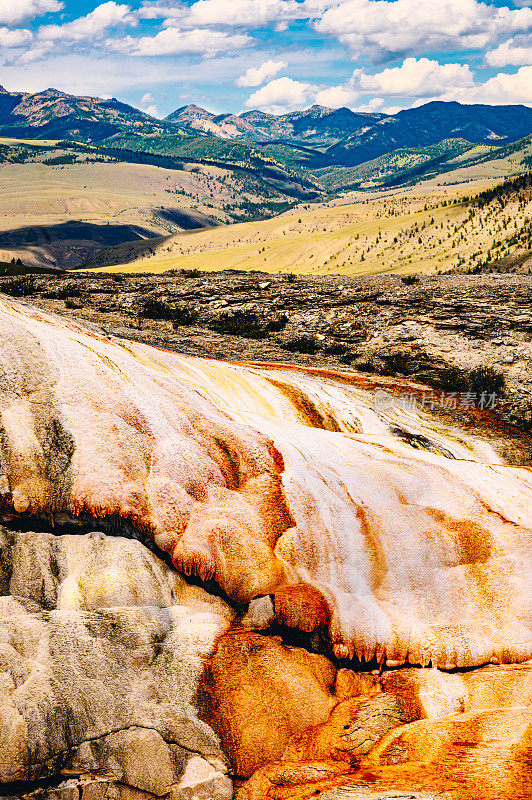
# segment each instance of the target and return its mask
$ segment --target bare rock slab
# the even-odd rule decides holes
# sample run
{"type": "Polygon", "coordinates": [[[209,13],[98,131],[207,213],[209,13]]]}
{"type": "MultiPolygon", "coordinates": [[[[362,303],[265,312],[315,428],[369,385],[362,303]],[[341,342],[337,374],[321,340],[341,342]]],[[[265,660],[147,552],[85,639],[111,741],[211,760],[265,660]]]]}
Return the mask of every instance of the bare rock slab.
{"type": "MultiPolygon", "coordinates": [[[[194,700],[204,665],[216,639],[229,625],[234,613],[222,600],[188,584],[139,541],[101,535],[55,535],[44,533],[1,531],[0,557],[4,590],[12,593],[0,596],[0,782],[39,780],[66,770],[112,776],[111,786],[122,784],[152,797],[172,794],[192,800],[218,784],[227,795],[230,784],[225,760],[215,733],[198,718],[194,700]]],[[[60,792],[68,794],[72,787],[66,785],[60,792]]]]}

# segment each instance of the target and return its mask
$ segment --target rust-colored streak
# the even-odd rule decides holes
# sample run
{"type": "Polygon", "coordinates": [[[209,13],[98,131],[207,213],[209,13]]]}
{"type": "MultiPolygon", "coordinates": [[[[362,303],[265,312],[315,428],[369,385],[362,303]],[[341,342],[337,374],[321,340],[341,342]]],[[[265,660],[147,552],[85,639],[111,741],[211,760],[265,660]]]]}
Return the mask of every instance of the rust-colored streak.
{"type": "Polygon", "coordinates": [[[376,592],[384,578],[386,571],[386,557],[381,543],[379,538],[378,521],[373,519],[370,510],[361,505],[357,508],[356,515],[358,521],[359,521],[371,564],[372,574],[372,588],[376,592]]]}
{"type": "Polygon", "coordinates": [[[439,510],[427,508],[427,511],[433,518],[438,527],[442,527],[451,534],[455,542],[458,559],[458,563],[463,564],[486,563],[492,555],[492,543],[490,533],[474,521],[457,519],[439,510]]]}
{"type": "Polygon", "coordinates": [[[268,381],[288,398],[301,417],[303,423],[315,428],[339,432],[340,427],[332,415],[319,410],[316,405],[299,387],[268,377],[268,381]]]}

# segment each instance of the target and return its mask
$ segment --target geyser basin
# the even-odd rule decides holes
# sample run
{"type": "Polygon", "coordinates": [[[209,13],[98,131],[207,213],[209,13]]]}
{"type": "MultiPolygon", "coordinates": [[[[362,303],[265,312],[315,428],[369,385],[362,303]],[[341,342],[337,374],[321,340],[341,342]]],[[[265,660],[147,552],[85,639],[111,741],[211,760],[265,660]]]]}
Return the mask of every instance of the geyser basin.
{"type": "Polygon", "coordinates": [[[169,555],[178,570],[214,582],[238,605],[271,595],[272,620],[308,632],[323,629],[337,657],[397,666],[404,663],[456,668],[493,662],[516,663],[532,658],[532,475],[531,468],[505,465],[491,443],[490,431],[474,436],[461,432],[456,424],[397,406],[376,410],[373,390],[361,379],[269,366],[243,366],[186,357],[108,337],[2,297],[0,303],[0,493],[3,515],[58,517],[65,515],[119,518],[148,535],[169,555]]]}

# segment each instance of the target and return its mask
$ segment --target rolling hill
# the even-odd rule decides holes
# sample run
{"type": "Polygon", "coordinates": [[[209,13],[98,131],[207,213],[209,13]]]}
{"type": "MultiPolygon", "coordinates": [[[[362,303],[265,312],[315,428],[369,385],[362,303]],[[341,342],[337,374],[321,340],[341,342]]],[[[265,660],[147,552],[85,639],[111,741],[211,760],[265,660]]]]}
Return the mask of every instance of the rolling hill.
{"type": "Polygon", "coordinates": [[[162,155],[111,147],[87,145],[67,141],[35,140],[20,140],[0,138],[0,259],[20,258],[27,265],[72,268],[80,266],[93,252],[114,244],[137,240],[144,241],[173,233],[249,219],[265,218],[288,210],[305,193],[304,186],[281,171],[266,175],[261,168],[239,167],[229,164],[204,163],[162,155]]]}
{"type": "Polygon", "coordinates": [[[419,188],[376,197],[344,205],[327,203],[311,208],[303,208],[263,222],[253,222],[197,232],[190,236],[173,236],[162,239],[153,245],[141,242],[133,246],[126,245],[105,250],[91,260],[89,266],[101,266],[108,271],[141,272],[161,272],[172,269],[216,271],[221,269],[256,270],[273,273],[356,275],[386,273],[434,273],[452,271],[480,271],[488,264],[509,261],[520,270],[527,270],[532,264],[532,193],[529,182],[523,186],[509,182],[507,191],[494,193],[481,202],[477,197],[485,187],[479,186],[467,196],[463,196],[463,186],[444,189],[437,187],[421,192],[419,188]]]}
{"type": "Polygon", "coordinates": [[[424,147],[401,148],[358,165],[350,167],[336,165],[312,170],[312,175],[328,193],[345,192],[351,190],[373,190],[377,188],[385,189],[400,186],[407,186],[428,181],[435,180],[442,185],[461,183],[483,178],[494,179],[520,173],[532,168],[532,134],[516,142],[501,146],[486,144],[475,145],[463,139],[450,139],[424,147]]]}
{"type": "MultiPolygon", "coordinates": [[[[20,258],[27,265],[75,268],[87,263],[97,265],[137,262],[143,270],[146,257],[155,265],[191,263],[194,268],[212,268],[208,253],[222,251],[216,258],[216,266],[252,268],[265,265],[273,270],[378,271],[389,269],[409,270],[420,258],[407,248],[397,255],[369,240],[364,252],[349,243],[345,259],[333,238],[325,245],[329,231],[336,230],[334,220],[304,225],[297,235],[284,227],[287,212],[351,193],[381,190],[388,192],[426,182],[428,192],[439,191],[438,184],[451,185],[510,176],[530,168],[532,157],[532,109],[521,106],[464,106],[457,103],[432,103],[394,115],[366,114],[320,106],[279,116],[257,111],[215,115],[196,106],[183,106],[163,121],[116,100],[75,96],[53,89],[33,94],[0,90],[0,187],[4,199],[0,204],[0,259],[20,258]],[[251,241],[240,241],[239,229],[221,232],[204,230],[220,225],[266,220],[278,216],[283,245],[274,245],[271,260],[253,245],[271,239],[268,225],[251,241]],[[199,235],[168,242],[167,237],[191,230],[203,230],[199,235]],[[320,234],[321,245],[314,250],[310,233],[320,234]]],[[[454,254],[432,255],[419,269],[446,269],[455,263],[454,254]]]]}

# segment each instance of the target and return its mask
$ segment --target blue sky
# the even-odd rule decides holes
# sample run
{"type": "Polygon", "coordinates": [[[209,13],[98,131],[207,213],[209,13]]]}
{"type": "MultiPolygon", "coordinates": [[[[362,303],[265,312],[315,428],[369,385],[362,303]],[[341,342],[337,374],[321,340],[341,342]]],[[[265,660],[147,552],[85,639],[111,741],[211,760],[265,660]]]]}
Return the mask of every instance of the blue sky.
{"type": "Polygon", "coordinates": [[[361,110],[394,111],[436,99],[476,103],[524,103],[532,106],[532,0],[481,2],[477,0],[195,0],[144,0],[95,2],[91,0],[0,0],[0,47],[2,51],[0,82],[9,90],[38,91],[52,86],[71,93],[117,97],[162,117],[181,105],[196,103],[216,112],[255,109],[281,113],[318,103],[333,107],[345,106],[361,110]]]}

